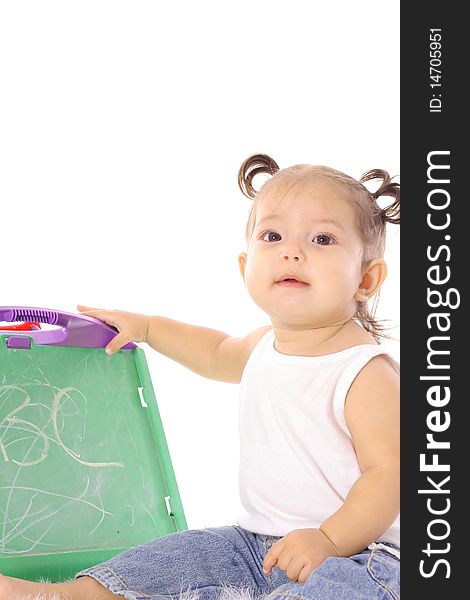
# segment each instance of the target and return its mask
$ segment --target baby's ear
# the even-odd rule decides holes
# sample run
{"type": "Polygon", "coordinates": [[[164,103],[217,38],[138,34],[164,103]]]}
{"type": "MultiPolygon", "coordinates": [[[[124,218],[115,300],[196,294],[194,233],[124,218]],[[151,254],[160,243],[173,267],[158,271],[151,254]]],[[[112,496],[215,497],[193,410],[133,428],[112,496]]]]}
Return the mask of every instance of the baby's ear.
{"type": "Polygon", "coordinates": [[[245,271],[247,259],[247,253],[243,252],[238,257],[238,261],[240,273],[243,279],[244,281],[245,279],[245,271]]]}
{"type": "Polygon", "coordinates": [[[383,258],[379,259],[374,259],[368,263],[363,271],[361,281],[356,291],[354,298],[357,301],[366,301],[376,294],[380,288],[387,275],[387,266],[383,258]]]}

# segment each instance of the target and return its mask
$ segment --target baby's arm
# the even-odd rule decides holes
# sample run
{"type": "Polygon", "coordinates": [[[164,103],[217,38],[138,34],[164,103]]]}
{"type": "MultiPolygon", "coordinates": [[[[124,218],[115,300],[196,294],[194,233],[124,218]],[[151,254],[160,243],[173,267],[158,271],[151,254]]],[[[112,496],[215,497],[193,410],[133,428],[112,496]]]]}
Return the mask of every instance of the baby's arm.
{"type": "Polygon", "coordinates": [[[226,382],[239,383],[246,363],[254,347],[259,340],[271,327],[264,327],[256,330],[243,337],[232,337],[222,332],[213,329],[197,326],[158,316],[150,316],[122,311],[98,309],[79,305],[78,309],[82,314],[100,319],[117,328],[119,332],[109,343],[106,350],[110,355],[130,341],[145,342],[159,352],[197,373],[205,377],[226,382]]]}
{"type": "Polygon", "coordinates": [[[382,356],[377,356],[368,363],[357,376],[348,393],[345,406],[345,419],[352,436],[354,446],[362,474],[351,488],[342,507],[322,524],[320,528],[333,543],[341,556],[349,556],[362,550],[383,534],[399,514],[400,489],[399,378],[388,360],[382,356]]]}
{"type": "Polygon", "coordinates": [[[212,379],[232,383],[239,383],[246,363],[254,347],[259,340],[271,327],[266,327],[258,329],[243,337],[232,337],[217,330],[188,324],[162,317],[150,317],[147,343],[156,350],[202,376],[212,379]]]}

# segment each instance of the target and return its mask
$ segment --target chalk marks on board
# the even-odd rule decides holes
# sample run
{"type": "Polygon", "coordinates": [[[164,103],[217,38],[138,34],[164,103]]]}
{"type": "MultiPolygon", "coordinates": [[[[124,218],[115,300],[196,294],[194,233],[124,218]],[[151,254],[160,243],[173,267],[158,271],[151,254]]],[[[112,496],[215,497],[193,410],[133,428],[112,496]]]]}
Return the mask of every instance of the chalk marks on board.
{"type": "MultiPolygon", "coordinates": [[[[124,463],[117,461],[96,461],[93,456],[80,456],[79,447],[72,448],[70,439],[79,443],[85,439],[86,410],[82,409],[87,402],[86,396],[78,389],[72,386],[60,388],[38,381],[23,385],[7,384],[4,377],[0,387],[0,465],[5,465],[0,471],[0,552],[7,554],[29,553],[33,550],[57,545],[47,535],[60,515],[72,508],[75,513],[80,506],[87,511],[90,528],[85,535],[91,535],[99,528],[109,511],[104,508],[101,491],[101,470],[124,468],[124,463]],[[52,485],[58,457],[62,456],[61,464],[71,461],[82,465],[85,469],[77,479],[77,473],[68,470],[71,479],[63,483],[65,489],[57,489],[52,485]],[[49,473],[45,471],[38,477],[29,478],[28,473],[32,468],[40,468],[51,452],[52,446],[56,449],[49,473]],[[50,388],[53,400],[40,400],[40,394],[34,395],[38,385],[50,388]],[[8,469],[8,481],[2,473],[8,464],[16,466],[14,470],[8,469]],[[67,432],[67,423],[73,422],[72,432],[67,432]],[[80,490],[77,495],[71,495],[74,487],[76,492],[80,490]]],[[[102,451],[97,444],[95,448],[99,455],[102,451]]]]}
{"type": "Polygon", "coordinates": [[[1,552],[13,554],[26,553],[35,549],[37,545],[48,546],[57,546],[54,544],[41,542],[54,525],[53,518],[60,512],[73,505],[82,504],[98,512],[100,517],[96,525],[87,535],[92,535],[102,523],[106,515],[112,514],[105,510],[99,496],[99,505],[90,501],[86,498],[90,482],[88,477],[84,489],[78,497],[70,496],[33,487],[20,485],[0,486],[0,489],[8,490],[15,493],[22,492],[33,493],[29,497],[28,505],[23,514],[16,517],[8,516],[9,507],[11,496],[4,512],[3,530],[0,540],[0,546],[1,552]],[[36,540],[25,535],[27,531],[34,528],[42,522],[51,522],[36,540]],[[17,550],[7,547],[19,537],[32,544],[28,547],[23,547],[17,550]],[[61,500],[54,506],[50,503],[46,505],[35,502],[40,496],[61,500]]]}
{"type": "MultiPolygon", "coordinates": [[[[33,423],[20,418],[16,415],[28,407],[33,407],[39,405],[44,406],[44,403],[31,403],[31,399],[29,395],[23,388],[13,385],[4,385],[0,387],[0,399],[5,392],[14,390],[26,395],[23,402],[4,417],[0,422],[0,452],[5,462],[10,460],[5,444],[3,440],[10,429],[23,432],[36,434],[43,444],[41,453],[36,459],[28,461],[19,461],[13,458],[11,460],[16,464],[24,467],[36,465],[47,458],[49,447],[49,438],[44,432],[44,426],[42,430],[33,423]],[[33,431],[28,431],[28,426],[33,431]]],[[[50,409],[51,415],[50,422],[51,422],[54,434],[54,440],[71,458],[84,465],[93,468],[116,467],[124,467],[124,463],[111,461],[105,462],[99,462],[89,461],[81,459],[79,454],[66,446],[63,442],[58,426],[58,415],[60,408],[62,399],[66,397],[71,400],[71,393],[75,392],[81,396],[86,401],[86,397],[77,389],[73,387],[66,387],[58,390],[54,397],[50,409]]],[[[16,442],[10,441],[9,445],[16,442]]]]}

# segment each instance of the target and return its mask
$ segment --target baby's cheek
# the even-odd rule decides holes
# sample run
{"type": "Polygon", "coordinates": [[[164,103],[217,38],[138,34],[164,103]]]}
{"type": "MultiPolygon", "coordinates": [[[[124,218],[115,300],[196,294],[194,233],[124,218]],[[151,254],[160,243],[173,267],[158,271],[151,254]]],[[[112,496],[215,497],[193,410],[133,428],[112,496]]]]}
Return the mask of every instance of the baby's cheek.
{"type": "Polygon", "coordinates": [[[250,260],[249,256],[247,263],[245,271],[245,281],[248,287],[252,289],[259,288],[262,281],[266,281],[267,277],[266,270],[266,265],[261,263],[256,257],[250,260]]]}

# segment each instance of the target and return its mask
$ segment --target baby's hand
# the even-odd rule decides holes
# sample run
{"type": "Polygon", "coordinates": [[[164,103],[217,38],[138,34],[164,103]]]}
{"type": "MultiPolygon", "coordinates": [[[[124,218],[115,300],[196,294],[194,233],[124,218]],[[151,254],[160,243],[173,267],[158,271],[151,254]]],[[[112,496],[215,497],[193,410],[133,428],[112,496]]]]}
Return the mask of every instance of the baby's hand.
{"type": "Polygon", "coordinates": [[[304,529],[294,530],[274,544],[270,549],[266,555],[263,564],[263,569],[265,573],[270,573],[273,567],[276,566],[286,572],[289,579],[301,583],[305,583],[313,570],[323,562],[326,558],[338,555],[335,546],[320,529],[311,529],[304,529]]]}
{"type": "Polygon", "coordinates": [[[145,315],[115,310],[110,311],[108,310],[98,309],[81,305],[77,305],[78,311],[84,315],[99,319],[116,328],[119,332],[108,344],[105,350],[110,355],[114,353],[129,342],[146,342],[147,340],[149,325],[149,317],[145,315]]]}

